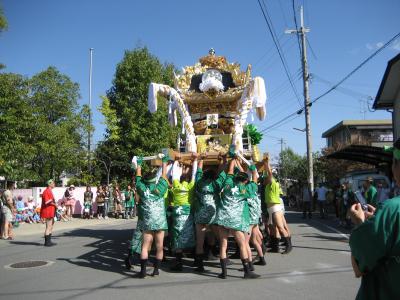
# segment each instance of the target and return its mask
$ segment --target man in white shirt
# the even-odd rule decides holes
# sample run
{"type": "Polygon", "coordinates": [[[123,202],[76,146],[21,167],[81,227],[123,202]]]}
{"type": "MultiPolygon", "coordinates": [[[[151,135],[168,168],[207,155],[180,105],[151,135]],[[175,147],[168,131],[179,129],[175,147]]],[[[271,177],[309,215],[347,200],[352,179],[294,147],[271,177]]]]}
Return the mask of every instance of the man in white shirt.
{"type": "Polygon", "coordinates": [[[322,182],[319,187],[319,188],[316,189],[318,204],[320,212],[320,216],[323,220],[324,219],[326,214],[327,214],[326,209],[326,197],[328,190],[323,184],[322,182]]]}

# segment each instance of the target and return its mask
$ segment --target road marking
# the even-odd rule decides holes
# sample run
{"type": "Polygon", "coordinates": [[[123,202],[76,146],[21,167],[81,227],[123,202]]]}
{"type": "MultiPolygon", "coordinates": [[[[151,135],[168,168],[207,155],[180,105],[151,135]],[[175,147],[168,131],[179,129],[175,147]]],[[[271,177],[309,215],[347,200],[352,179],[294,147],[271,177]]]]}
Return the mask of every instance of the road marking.
{"type": "Polygon", "coordinates": [[[328,228],[333,231],[337,233],[341,236],[345,238],[345,239],[349,239],[350,235],[349,234],[345,234],[333,227],[323,223],[316,220],[312,220],[315,222],[326,227],[327,228],[328,228]]]}

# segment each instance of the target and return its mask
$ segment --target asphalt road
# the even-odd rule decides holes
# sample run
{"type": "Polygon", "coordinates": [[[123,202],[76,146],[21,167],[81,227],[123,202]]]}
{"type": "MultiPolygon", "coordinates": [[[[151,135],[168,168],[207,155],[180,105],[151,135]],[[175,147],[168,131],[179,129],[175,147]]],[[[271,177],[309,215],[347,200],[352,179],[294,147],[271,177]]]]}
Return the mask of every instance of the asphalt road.
{"type": "Polygon", "coordinates": [[[319,299],[354,299],[359,285],[359,280],[354,278],[350,264],[350,253],[346,234],[338,233],[333,220],[302,220],[300,214],[288,212],[287,216],[295,249],[289,255],[267,254],[267,267],[256,266],[256,272],[262,276],[258,280],[242,280],[242,273],[237,270],[242,267],[239,260],[234,260],[235,264],[228,268],[228,279],[224,280],[216,278],[219,271],[219,261],[207,262],[207,274],[195,274],[190,266],[185,267],[183,273],[173,273],[168,270],[168,263],[163,265],[160,276],[156,278],[139,279],[134,277],[139,268],[129,271],[124,268],[124,260],[127,253],[128,241],[131,237],[135,222],[126,220],[84,228],[68,229],[56,233],[53,239],[59,245],[47,248],[42,246],[43,238],[37,234],[22,236],[14,241],[0,241],[0,299],[98,299],[202,299],[319,299]],[[44,260],[53,262],[44,267],[25,269],[8,269],[6,265],[30,260],[44,260]]]}

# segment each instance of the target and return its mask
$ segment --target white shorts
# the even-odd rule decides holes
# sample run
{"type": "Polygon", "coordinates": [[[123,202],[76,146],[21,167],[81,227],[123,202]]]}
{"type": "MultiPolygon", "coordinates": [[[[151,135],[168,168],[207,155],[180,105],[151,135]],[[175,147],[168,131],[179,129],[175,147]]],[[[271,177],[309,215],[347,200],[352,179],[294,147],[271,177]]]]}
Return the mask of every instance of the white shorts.
{"type": "Polygon", "coordinates": [[[268,225],[272,225],[273,223],[272,218],[273,214],[277,212],[281,212],[284,213],[284,206],[280,204],[276,204],[272,206],[268,208],[267,207],[269,217],[268,220],[268,225]]]}

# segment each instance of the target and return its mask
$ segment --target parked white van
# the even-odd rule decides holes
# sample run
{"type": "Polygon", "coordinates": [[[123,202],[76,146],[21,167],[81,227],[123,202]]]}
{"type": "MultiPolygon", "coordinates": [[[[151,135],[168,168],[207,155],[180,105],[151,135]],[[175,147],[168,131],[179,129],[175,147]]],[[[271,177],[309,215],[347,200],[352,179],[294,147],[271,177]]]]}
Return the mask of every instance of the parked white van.
{"type": "Polygon", "coordinates": [[[362,171],[352,172],[346,175],[344,178],[340,179],[340,183],[349,182],[351,186],[353,191],[361,190],[363,186],[363,184],[367,179],[369,177],[373,178],[374,183],[373,184],[376,188],[380,182],[381,184],[382,182],[383,187],[390,188],[391,186],[389,178],[385,175],[374,172],[370,170],[366,171],[362,171]]]}

